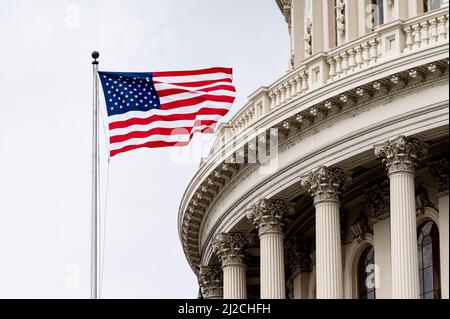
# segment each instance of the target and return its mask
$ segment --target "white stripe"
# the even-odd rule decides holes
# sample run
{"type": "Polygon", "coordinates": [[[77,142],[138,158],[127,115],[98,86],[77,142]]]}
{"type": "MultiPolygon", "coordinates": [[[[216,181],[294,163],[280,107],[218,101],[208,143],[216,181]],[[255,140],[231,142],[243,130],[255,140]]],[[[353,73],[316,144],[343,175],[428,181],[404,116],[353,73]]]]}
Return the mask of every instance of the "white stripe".
{"type": "Polygon", "coordinates": [[[202,126],[196,127],[189,132],[186,131],[186,134],[170,135],[152,135],[148,137],[144,138],[136,138],[125,141],[120,143],[116,143],[110,144],[110,150],[117,150],[129,145],[138,145],[150,142],[162,141],[167,142],[185,142],[189,141],[190,135],[192,133],[199,132],[205,128],[209,127],[214,129],[215,125],[209,126],[202,126]]]}
{"type": "Polygon", "coordinates": [[[200,92],[196,91],[186,92],[175,94],[163,97],[160,97],[160,104],[164,104],[176,101],[180,101],[188,99],[205,95],[223,96],[234,97],[235,97],[236,93],[232,91],[222,90],[215,90],[217,91],[205,92],[200,92]]]}
{"type": "Polygon", "coordinates": [[[230,82],[225,82],[221,81],[223,82],[215,82],[215,83],[203,86],[194,87],[190,86],[185,86],[168,83],[155,83],[155,87],[157,91],[165,90],[170,89],[176,89],[197,90],[201,90],[207,88],[219,86],[229,86],[230,88],[234,88],[234,85],[230,82]]]}
{"type": "Polygon", "coordinates": [[[150,130],[154,128],[167,128],[188,127],[192,127],[196,121],[209,121],[213,120],[218,121],[224,116],[220,115],[199,115],[193,120],[188,120],[166,121],[156,121],[149,124],[143,125],[132,125],[125,128],[120,128],[112,130],[110,132],[111,137],[121,135],[127,134],[133,132],[145,132],[150,130]]]}
{"type": "Polygon", "coordinates": [[[205,101],[192,106],[182,107],[168,110],[154,109],[147,111],[131,111],[126,113],[113,115],[108,117],[109,123],[127,120],[131,118],[147,118],[153,115],[158,115],[165,116],[173,114],[189,114],[198,112],[201,108],[224,109],[229,109],[232,103],[226,102],[221,102],[205,101]]]}
{"type": "Polygon", "coordinates": [[[232,75],[231,74],[223,73],[211,73],[210,74],[192,75],[184,76],[180,76],[158,77],[153,76],[153,80],[158,82],[173,83],[195,82],[202,81],[214,80],[225,79],[232,79],[232,75]]]}

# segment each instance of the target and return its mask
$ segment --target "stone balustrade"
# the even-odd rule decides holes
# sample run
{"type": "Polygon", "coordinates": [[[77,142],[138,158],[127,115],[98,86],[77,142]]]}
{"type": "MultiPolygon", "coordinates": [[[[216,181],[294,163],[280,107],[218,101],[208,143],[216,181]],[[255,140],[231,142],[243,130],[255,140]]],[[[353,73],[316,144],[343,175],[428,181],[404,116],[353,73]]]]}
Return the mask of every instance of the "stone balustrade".
{"type": "Polygon", "coordinates": [[[410,20],[405,23],[403,30],[406,39],[405,40],[404,52],[407,52],[443,41],[448,40],[449,26],[448,8],[445,8],[438,11],[428,14],[424,16],[420,16],[410,20]]]}
{"type": "MultiPolygon", "coordinates": [[[[290,71],[270,86],[261,88],[251,95],[248,101],[234,117],[228,123],[224,123],[224,127],[231,129],[233,134],[237,135],[244,131],[270,112],[300,99],[307,94],[335,81],[357,73],[371,67],[412,53],[419,49],[448,42],[448,30],[449,26],[448,13],[448,8],[444,8],[405,21],[397,20],[379,27],[373,32],[356,40],[326,52],[322,52],[305,59],[300,66],[290,71]]],[[[222,133],[220,129],[217,133],[219,142],[222,133]]],[[[222,147],[223,143],[214,146],[214,152],[218,147],[222,147]]]]}
{"type": "Polygon", "coordinates": [[[368,36],[358,40],[356,43],[352,42],[344,46],[330,52],[327,61],[329,67],[328,82],[330,82],[358,71],[363,68],[375,64],[381,56],[380,48],[381,42],[381,38],[378,32],[375,32],[368,36]]]}

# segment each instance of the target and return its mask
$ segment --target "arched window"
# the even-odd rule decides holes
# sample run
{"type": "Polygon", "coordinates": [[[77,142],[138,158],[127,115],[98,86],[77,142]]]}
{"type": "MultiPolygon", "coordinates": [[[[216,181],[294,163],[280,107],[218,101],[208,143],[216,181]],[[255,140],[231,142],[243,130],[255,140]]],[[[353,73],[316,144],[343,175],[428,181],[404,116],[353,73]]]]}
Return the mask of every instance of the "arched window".
{"type": "Polygon", "coordinates": [[[419,271],[420,295],[422,299],[439,299],[441,295],[440,289],[439,244],[439,232],[436,224],[432,221],[427,221],[420,226],[418,230],[418,249],[419,271]]]}
{"type": "Polygon", "coordinates": [[[369,246],[364,249],[359,260],[357,268],[358,297],[360,299],[376,299],[375,289],[374,266],[374,246],[369,246]]]}
{"type": "Polygon", "coordinates": [[[429,12],[440,8],[444,6],[444,5],[448,5],[449,1],[450,0],[423,0],[424,13],[425,12],[429,12]]]}

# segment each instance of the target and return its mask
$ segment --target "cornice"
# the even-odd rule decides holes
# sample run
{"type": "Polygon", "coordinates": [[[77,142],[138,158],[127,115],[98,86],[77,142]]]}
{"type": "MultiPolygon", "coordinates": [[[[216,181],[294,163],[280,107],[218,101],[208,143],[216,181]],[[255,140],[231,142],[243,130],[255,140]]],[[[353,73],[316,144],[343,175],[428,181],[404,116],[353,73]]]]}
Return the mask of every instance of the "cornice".
{"type": "MultiPolygon", "coordinates": [[[[388,99],[403,94],[434,82],[448,81],[448,73],[435,74],[429,64],[434,61],[439,68],[448,63],[448,50],[444,53],[442,47],[439,51],[435,48],[429,52],[417,52],[415,59],[410,55],[397,63],[389,63],[377,66],[371,69],[351,77],[342,79],[326,87],[310,93],[301,100],[294,101],[270,113],[255,124],[265,127],[281,127],[284,121],[289,120],[295,121],[299,114],[305,114],[311,117],[311,108],[327,109],[326,103],[331,101],[341,108],[334,113],[330,113],[334,121],[339,120],[340,115],[347,111],[369,106],[375,101],[379,103],[383,99],[388,99]],[[365,89],[376,90],[374,86],[376,82],[386,86],[387,93],[383,91],[383,97],[377,100],[363,95],[359,96],[356,92],[361,86],[365,89]],[[429,80],[416,82],[410,75],[411,65],[429,80]],[[392,77],[396,76],[402,79],[407,79],[405,86],[398,87],[392,77]],[[346,94],[351,97],[351,103],[342,100],[342,96],[346,94]],[[439,57],[440,61],[432,60],[439,57]],[[334,92],[334,96],[330,95],[334,92]]],[[[216,154],[213,154],[210,159],[200,169],[194,177],[184,195],[180,206],[179,221],[179,229],[183,247],[191,266],[196,265],[200,259],[198,238],[204,217],[212,203],[223,200],[239,181],[244,179],[259,167],[255,164],[229,164],[232,169],[228,171],[223,169],[223,163],[215,163],[216,154]],[[208,182],[212,182],[210,190],[207,186],[208,182]],[[188,206],[190,213],[186,214],[188,206]],[[204,193],[210,196],[205,197],[204,193]]],[[[282,140],[280,147],[285,149],[295,144],[295,140],[308,131],[313,134],[315,129],[328,122],[327,114],[320,113],[321,118],[316,121],[312,120],[312,125],[301,128],[289,138],[282,140]]],[[[225,153],[228,157],[238,150],[245,151],[246,143],[241,138],[235,148],[225,147],[225,153]]]]}

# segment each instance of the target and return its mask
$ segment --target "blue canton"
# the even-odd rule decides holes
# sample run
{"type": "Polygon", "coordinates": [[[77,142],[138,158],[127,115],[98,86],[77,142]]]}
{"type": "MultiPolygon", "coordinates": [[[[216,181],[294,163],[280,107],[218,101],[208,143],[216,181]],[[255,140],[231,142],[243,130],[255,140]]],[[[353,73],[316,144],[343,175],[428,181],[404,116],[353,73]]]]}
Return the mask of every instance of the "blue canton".
{"type": "Polygon", "coordinates": [[[160,109],[160,101],[153,82],[152,73],[130,73],[108,72],[98,72],[102,85],[106,101],[108,116],[123,114],[130,111],[148,111],[152,109],[160,109]]]}

